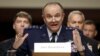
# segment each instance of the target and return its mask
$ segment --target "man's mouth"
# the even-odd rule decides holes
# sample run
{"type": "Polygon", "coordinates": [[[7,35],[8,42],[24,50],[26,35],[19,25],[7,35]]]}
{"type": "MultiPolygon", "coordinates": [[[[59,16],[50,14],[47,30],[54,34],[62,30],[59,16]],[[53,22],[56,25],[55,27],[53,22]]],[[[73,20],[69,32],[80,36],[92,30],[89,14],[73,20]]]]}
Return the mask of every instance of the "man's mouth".
{"type": "Polygon", "coordinates": [[[59,24],[53,24],[50,26],[54,26],[54,27],[58,25],[59,24]]]}

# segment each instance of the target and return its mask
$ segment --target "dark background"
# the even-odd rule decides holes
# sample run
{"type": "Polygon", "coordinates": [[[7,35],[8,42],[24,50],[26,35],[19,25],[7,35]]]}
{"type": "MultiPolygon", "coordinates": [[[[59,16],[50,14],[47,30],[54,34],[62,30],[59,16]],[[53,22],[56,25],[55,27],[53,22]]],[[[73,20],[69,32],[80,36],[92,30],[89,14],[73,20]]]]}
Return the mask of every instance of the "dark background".
{"type": "MultiPolygon", "coordinates": [[[[41,16],[43,14],[41,13],[42,9],[40,8],[37,9],[31,8],[32,9],[28,8],[23,8],[25,9],[17,8],[0,8],[0,41],[2,41],[6,39],[8,39],[14,37],[15,32],[14,31],[12,28],[12,21],[17,12],[21,11],[25,11],[29,13],[29,15],[30,13],[33,19],[33,23],[31,24],[36,25],[42,25],[44,23],[41,16]]],[[[97,27],[98,33],[97,37],[95,39],[100,41],[100,37],[99,39],[100,35],[100,9],[65,9],[65,14],[66,14],[63,24],[64,22],[64,26],[66,23],[67,17],[70,11],[71,12],[73,10],[79,10],[83,12],[85,16],[86,20],[89,19],[94,21],[97,27]]]]}

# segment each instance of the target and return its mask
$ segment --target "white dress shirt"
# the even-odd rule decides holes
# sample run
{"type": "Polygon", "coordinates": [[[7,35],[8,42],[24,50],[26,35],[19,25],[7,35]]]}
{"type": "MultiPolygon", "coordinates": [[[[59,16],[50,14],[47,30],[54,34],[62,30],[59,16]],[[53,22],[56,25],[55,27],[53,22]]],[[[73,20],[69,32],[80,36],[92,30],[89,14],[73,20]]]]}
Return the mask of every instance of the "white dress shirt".
{"type": "MultiPolygon", "coordinates": [[[[49,37],[50,42],[53,37],[52,36],[52,34],[54,32],[52,32],[47,28],[48,35],[49,37]]],[[[55,42],[57,42],[58,37],[60,33],[62,27],[62,25],[58,31],[57,30],[57,35],[55,37],[55,42]]]]}

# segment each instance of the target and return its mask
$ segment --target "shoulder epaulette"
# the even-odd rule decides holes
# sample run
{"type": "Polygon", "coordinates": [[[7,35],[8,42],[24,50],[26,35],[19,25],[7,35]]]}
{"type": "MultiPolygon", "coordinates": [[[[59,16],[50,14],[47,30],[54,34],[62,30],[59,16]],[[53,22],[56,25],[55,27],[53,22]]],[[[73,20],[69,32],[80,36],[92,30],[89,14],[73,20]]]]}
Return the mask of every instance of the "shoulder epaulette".
{"type": "Polygon", "coordinates": [[[42,25],[41,27],[40,25],[40,29],[43,29],[42,25]]]}
{"type": "Polygon", "coordinates": [[[37,25],[33,25],[32,28],[34,28],[38,29],[40,27],[37,25]]]}
{"type": "Polygon", "coordinates": [[[31,30],[32,29],[39,29],[39,26],[35,25],[34,25],[32,26],[31,26],[25,29],[31,30]]]}
{"type": "Polygon", "coordinates": [[[74,28],[70,27],[66,27],[66,30],[74,30],[74,28]]]}

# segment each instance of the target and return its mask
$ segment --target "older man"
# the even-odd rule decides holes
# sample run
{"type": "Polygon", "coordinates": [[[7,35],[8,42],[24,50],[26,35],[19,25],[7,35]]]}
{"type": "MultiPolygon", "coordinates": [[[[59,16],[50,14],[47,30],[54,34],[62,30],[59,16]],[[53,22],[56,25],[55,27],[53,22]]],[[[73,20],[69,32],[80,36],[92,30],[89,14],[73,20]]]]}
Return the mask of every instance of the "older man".
{"type": "MultiPolygon", "coordinates": [[[[75,11],[71,11],[68,16],[67,26],[70,27],[75,28],[76,30],[76,28],[80,30],[81,32],[82,30],[85,36],[84,38],[87,45],[89,49],[97,55],[99,55],[98,52],[98,42],[92,39],[86,37],[90,37],[90,34],[86,33],[87,32],[84,26],[86,26],[85,23],[85,16],[84,15],[81,11],[77,10],[73,10],[75,11]]],[[[95,34],[93,34],[95,37],[96,31],[95,34]]],[[[89,30],[89,27],[88,28],[89,30]]]]}
{"type": "MultiPolygon", "coordinates": [[[[53,43],[60,42],[68,42],[70,40],[74,41],[74,42],[78,48],[77,49],[79,53],[77,53],[78,56],[80,52],[80,55],[86,55],[88,56],[94,54],[90,52],[89,49],[88,50],[86,46],[84,42],[83,44],[81,41],[81,37],[77,29],[73,30],[74,29],[67,28],[64,26],[62,24],[64,17],[64,13],[63,8],[60,3],[56,2],[50,2],[52,3],[47,3],[43,8],[42,12],[42,16],[45,23],[43,26],[36,28],[33,27],[25,30],[26,31],[24,32],[29,34],[26,40],[22,46],[17,50],[16,55],[17,56],[25,56],[27,54],[30,56],[32,56],[32,54],[34,51],[34,43],[39,42],[37,43],[46,42],[55,42],[53,43]],[[85,45],[86,49],[83,49],[83,45],[85,45]]],[[[73,52],[72,55],[73,56],[75,56],[73,52]]]]}

